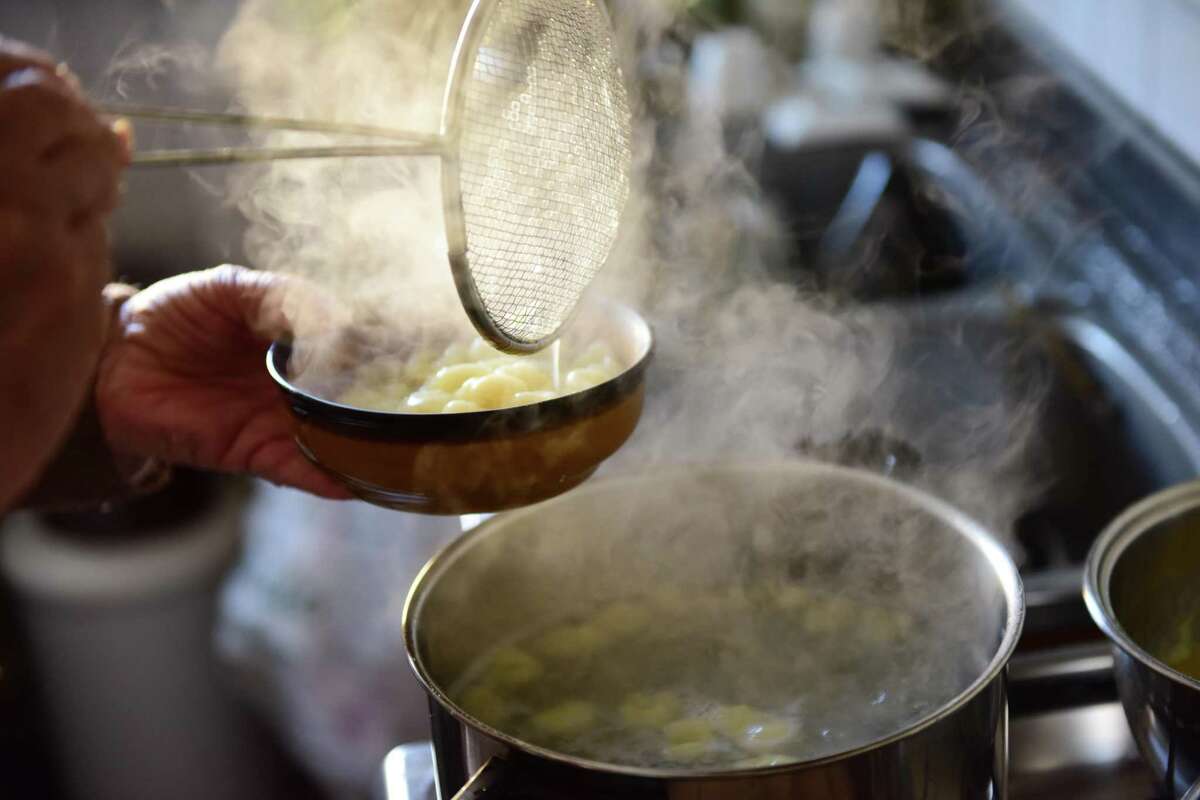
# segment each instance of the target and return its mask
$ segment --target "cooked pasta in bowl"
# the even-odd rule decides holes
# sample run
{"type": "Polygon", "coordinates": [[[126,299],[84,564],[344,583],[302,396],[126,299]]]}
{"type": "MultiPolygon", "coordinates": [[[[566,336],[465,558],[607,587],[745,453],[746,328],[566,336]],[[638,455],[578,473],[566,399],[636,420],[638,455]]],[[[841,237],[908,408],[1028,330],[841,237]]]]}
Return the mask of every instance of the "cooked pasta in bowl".
{"type": "Polygon", "coordinates": [[[561,342],[532,357],[502,354],[479,340],[464,338],[403,351],[378,353],[316,382],[292,373],[292,345],[276,341],[268,355],[268,369],[280,388],[296,422],[296,441],[303,453],[366,501],[396,509],[436,514],[487,513],[535,503],[561,493],[583,482],[630,437],[640,419],[644,397],[644,379],[652,349],[652,335],[646,322],[634,310],[614,302],[596,301],[582,310],[561,342]]]}

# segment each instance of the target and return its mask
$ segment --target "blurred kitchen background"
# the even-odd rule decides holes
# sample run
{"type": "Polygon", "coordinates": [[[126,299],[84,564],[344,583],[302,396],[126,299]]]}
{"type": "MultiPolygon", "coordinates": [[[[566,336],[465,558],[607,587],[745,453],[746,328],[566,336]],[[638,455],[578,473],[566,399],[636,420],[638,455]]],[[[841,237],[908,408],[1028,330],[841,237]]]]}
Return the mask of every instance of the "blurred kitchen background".
{"type": "MultiPolygon", "coordinates": [[[[1200,3],[1190,0],[882,0],[875,6],[796,0],[700,0],[684,8],[666,50],[645,59],[648,83],[664,63],[682,66],[682,95],[722,116],[730,150],[745,159],[788,226],[796,280],[840,302],[886,305],[918,316],[930,343],[956,337],[963,374],[979,367],[971,357],[1016,341],[1024,360],[1001,378],[1016,392],[1030,373],[1049,377],[1042,466],[1056,479],[1014,524],[1031,609],[1022,656],[1013,662],[1013,789],[1016,797],[1067,797],[1108,786],[1106,797],[1150,798],[1155,790],[1139,767],[1113,691],[1107,649],[1087,619],[1078,595],[1080,562],[1101,526],[1138,497],[1200,473],[1200,171],[1200,3]]],[[[184,473],[165,493],[113,514],[9,518],[3,531],[0,607],[0,781],[5,796],[93,800],[151,798],[346,798],[402,796],[379,775],[391,748],[426,738],[424,701],[407,666],[399,633],[404,592],[424,560],[472,521],[407,516],[354,503],[332,504],[247,481],[184,473]]],[[[0,34],[42,46],[72,66],[95,97],[214,109],[228,108],[229,94],[200,70],[238,7],[234,0],[0,0],[0,34]]],[[[114,224],[115,262],[120,277],[140,283],[224,262],[243,262],[243,219],[224,198],[224,172],[219,169],[134,171],[114,224]]],[[[848,461],[902,478],[921,453],[881,435],[810,455],[848,461]]],[[[139,128],[140,145],[212,143],[216,132],[139,128]]],[[[912,353],[914,371],[929,360],[912,353]]]]}

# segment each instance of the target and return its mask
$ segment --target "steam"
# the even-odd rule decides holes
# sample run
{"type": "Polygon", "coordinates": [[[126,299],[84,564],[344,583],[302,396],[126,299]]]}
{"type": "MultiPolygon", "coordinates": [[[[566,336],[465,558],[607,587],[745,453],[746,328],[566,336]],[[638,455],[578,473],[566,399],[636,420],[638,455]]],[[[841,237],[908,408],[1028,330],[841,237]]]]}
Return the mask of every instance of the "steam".
{"type": "MultiPolygon", "coordinates": [[[[730,153],[719,117],[686,103],[686,66],[676,3],[613,0],[613,16],[635,110],[635,188],[617,250],[593,291],[627,301],[648,316],[657,336],[649,406],[637,437],[604,468],[613,474],[674,464],[795,458],[799,451],[838,461],[856,461],[931,489],[1003,535],[1043,478],[1031,470],[1036,414],[1044,387],[1035,380],[1014,388],[984,369],[974,369],[978,403],[938,404],[950,372],[901,368],[922,361],[915,322],[896,311],[835,308],[793,276],[783,281],[787,252],[784,230],[743,161],[730,153]],[[917,455],[910,464],[896,463],[893,443],[917,455]]],[[[385,350],[401,331],[417,336],[450,323],[468,331],[446,265],[439,164],[435,158],[279,161],[238,172],[230,188],[250,224],[246,246],[255,266],[305,277],[323,287],[369,331],[391,331],[376,343],[385,350]]],[[[237,105],[248,112],[370,124],[428,133],[437,132],[451,51],[468,3],[409,0],[327,1],[297,5],[286,0],[247,0],[222,42],[217,62],[236,89],[237,105]]],[[[1008,341],[986,345],[982,352],[962,343],[953,324],[942,327],[926,358],[962,363],[1010,356],[1008,341]]],[[[947,46],[939,36],[916,37],[918,12],[891,3],[883,16],[885,28],[927,56],[947,46]]],[[[271,133],[260,138],[267,145],[331,143],[348,140],[310,134],[271,133]]],[[[310,332],[296,331],[302,347],[310,332]]]]}
{"type": "Polygon", "coordinates": [[[121,47],[110,63],[107,73],[110,90],[116,97],[127,98],[139,92],[160,90],[164,85],[177,85],[180,80],[194,88],[198,86],[198,77],[206,72],[211,60],[211,53],[197,42],[184,42],[171,45],[135,43],[130,42],[121,47]]]}
{"type": "MultiPolygon", "coordinates": [[[[405,157],[271,162],[237,174],[231,184],[232,195],[250,224],[245,247],[256,267],[311,278],[363,318],[399,320],[415,331],[460,313],[446,264],[439,163],[437,158],[405,157]]],[[[236,88],[237,104],[247,112],[357,123],[427,134],[439,131],[447,66],[467,2],[418,3],[375,0],[353,3],[330,0],[299,5],[278,0],[250,0],[243,5],[221,44],[217,62],[236,88]]],[[[265,146],[355,143],[351,138],[275,132],[259,137],[265,146]]]]}
{"type": "Polygon", "coordinates": [[[678,103],[686,79],[684,62],[675,56],[671,28],[654,12],[622,14],[631,3],[624,3],[616,17],[635,27],[620,34],[644,45],[632,73],[640,79],[643,140],[656,142],[655,152],[644,159],[636,229],[629,229],[602,288],[648,311],[659,345],[651,380],[655,397],[643,421],[643,434],[608,466],[610,472],[667,463],[701,463],[794,457],[801,443],[806,454],[883,471],[928,489],[978,518],[1016,549],[1011,524],[1048,478],[1037,471],[1037,418],[1047,386],[1045,375],[1032,373],[1029,348],[1002,336],[987,342],[968,342],[953,320],[927,328],[927,321],[890,310],[838,308],[806,289],[795,268],[787,280],[785,233],[744,162],[730,153],[719,118],[678,103]],[[915,454],[915,463],[895,464],[897,451],[915,454]],[[966,384],[973,398],[951,397],[966,384]]]}
{"type": "MultiPolygon", "coordinates": [[[[931,328],[898,311],[834,306],[787,269],[787,237],[754,176],[731,149],[719,117],[687,104],[686,47],[679,37],[678,4],[669,0],[619,0],[611,4],[635,108],[635,188],[617,251],[594,291],[629,302],[647,316],[657,336],[646,414],[635,438],[603,468],[610,475],[656,472],[667,466],[795,458],[799,454],[861,465],[929,489],[1004,536],[1044,477],[1031,470],[1044,375],[1014,385],[1007,380],[1010,364],[1022,358],[1007,341],[971,343],[953,321],[931,328]]],[[[302,277],[323,287],[331,302],[356,320],[369,346],[383,352],[448,325],[469,332],[448,272],[437,159],[281,161],[238,170],[228,192],[249,222],[246,248],[253,266],[302,277]]],[[[429,133],[438,131],[447,69],[467,0],[246,0],[219,47],[216,64],[235,91],[237,111],[358,123],[429,133]]],[[[616,577],[597,563],[630,564],[667,584],[730,578],[729,542],[710,549],[665,530],[646,535],[656,518],[695,522],[748,547],[758,503],[750,493],[730,504],[728,493],[691,488],[679,498],[644,497],[603,504],[589,548],[550,536],[542,563],[565,568],[555,556],[589,558],[576,572],[585,580],[616,577]],[[635,515],[658,502],[662,514],[635,515]]],[[[781,543],[803,550],[809,544],[795,532],[809,525],[903,577],[904,601],[955,618],[957,599],[977,597],[967,575],[949,576],[918,523],[897,525],[888,503],[865,507],[862,496],[839,497],[833,492],[813,502],[812,521],[779,511],[781,543]],[[890,537],[885,547],[867,551],[874,539],[890,537]]],[[[297,347],[317,352],[311,363],[326,364],[326,321],[317,313],[311,328],[298,316],[297,347]]],[[[507,602],[541,590],[577,593],[577,582],[516,581],[492,595],[507,602]]],[[[352,138],[272,132],[255,136],[265,146],[353,143],[352,138]]],[[[470,629],[446,624],[442,650],[477,657],[484,638],[465,635],[470,629]]],[[[829,580],[869,595],[885,591],[866,578],[839,573],[829,580]]],[[[941,37],[909,37],[912,51],[931,58],[947,46],[941,37]]],[[[503,610],[501,602],[475,603],[473,593],[460,604],[480,620],[503,610]]],[[[494,572],[519,577],[521,559],[501,547],[494,572]]],[[[555,599],[538,593],[522,623],[560,608],[555,599]]],[[[985,642],[963,662],[973,667],[988,660],[995,643],[985,642]]],[[[914,27],[889,15],[883,27],[899,37],[914,27]]],[[[785,15],[797,6],[780,0],[769,5],[785,15]]],[[[465,579],[464,592],[493,586],[465,579]]],[[[923,680],[930,674],[916,669],[905,680],[923,680]]],[[[962,147],[986,146],[986,141],[963,139],[962,147]]],[[[632,588],[605,583],[606,594],[632,588]]],[[[506,632],[501,618],[486,633],[506,632]]],[[[938,653],[942,671],[955,668],[938,653]]]]}

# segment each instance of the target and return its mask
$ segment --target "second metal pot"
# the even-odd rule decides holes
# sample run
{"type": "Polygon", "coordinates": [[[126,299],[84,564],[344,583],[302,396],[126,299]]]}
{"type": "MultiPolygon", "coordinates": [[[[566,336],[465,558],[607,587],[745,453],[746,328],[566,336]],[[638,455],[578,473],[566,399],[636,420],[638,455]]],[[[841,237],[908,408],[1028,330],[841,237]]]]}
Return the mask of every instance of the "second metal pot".
{"type": "Polygon", "coordinates": [[[430,695],[439,797],[486,798],[721,800],[985,800],[1006,797],[1007,723],[1005,669],[1022,627],[1023,599],[1017,571],[1002,547],[968,518],[925,494],[867,473],[817,463],[790,463],[693,470],[596,483],[549,502],[492,519],[439,554],[416,580],[405,611],[405,643],[415,670],[430,695]],[[446,691],[477,656],[546,616],[586,604],[616,586],[659,586],[685,578],[702,584],[734,578],[743,551],[763,527],[775,527],[777,552],[767,547],[766,563],[787,563],[789,542],[826,548],[854,560],[864,548],[846,550],[843,538],[880,544],[867,556],[884,565],[902,534],[910,536],[906,558],[928,566],[932,603],[966,603],[972,623],[965,628],[979,645],[983,660],[969,685],[933,711],[891,735],[848,752],[779,767],[719,770],[654,769],[593,762],[532,745],[472,718],[452,701],[446,691]],[[801,500],[806,514],[780,514],[780,499],[801,500]]]}
{"type": "Polygon", "coordinates": [[[1092,547],[1086,568],[1084,596],[1093,619],[1113,643],[1115,678],[1125,714],[1141,753],[1168,797],[1181,797],[1200,776],[1200,681],[1172,668],[1161,657],[1177,639],[1181,627],[1200,620],[1200,483],[1194,481],[1153,495],[1129,509],[1109,526],[1092,547]]]}

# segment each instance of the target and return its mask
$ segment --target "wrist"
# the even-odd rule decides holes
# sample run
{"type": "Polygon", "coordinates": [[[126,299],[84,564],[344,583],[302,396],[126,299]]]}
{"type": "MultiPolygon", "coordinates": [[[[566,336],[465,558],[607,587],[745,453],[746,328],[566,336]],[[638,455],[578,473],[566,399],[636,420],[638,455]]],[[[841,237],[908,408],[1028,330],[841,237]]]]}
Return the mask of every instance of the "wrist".
{"type": "MultiPolygon", "coordinates": [[[[156,457],[128,453],[120,442],[113,441],[103,423],[105,416],[102,409],[96,406],[97,419],[104,436],[105,445],[111,456],[113,465],[128,495],[138,495],[150,493],[162,488],[169,481],[171,474],[170,466],[156,457]]],[[[129,284],[111,283],[103,291],[103,300],[107,308],[109,324],[106,330],[106,339],[101,352],[99,369],[103,369],[107,360],[119,345],[124,335],[125,329],[123,306],[138,293],[139,289],[129,284]]],[[[93,391],[92,403],[97,405],[101,397],[93,391]]]]}
{"type": "MultiPolygon", "coordinates": [[[[98,407],[98,397],[94,387],[67,440],[38,483],[21,504],[26,507],[45,509],[105,509],[137,496],[157,491],[169,481],[171,473],[168,465],[154,458],[127,452],[109,436],[103,423],[103,410],[98,407]]],[[[121,311],[123,304],[137,293],[136,287],[113,284],[105,288],[103,296],[108,321],[99,369],[119,344],[123,329],[121,311]]]]}

